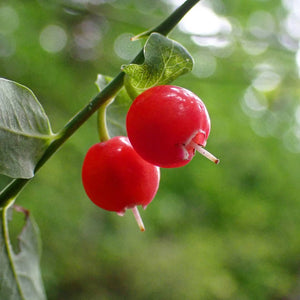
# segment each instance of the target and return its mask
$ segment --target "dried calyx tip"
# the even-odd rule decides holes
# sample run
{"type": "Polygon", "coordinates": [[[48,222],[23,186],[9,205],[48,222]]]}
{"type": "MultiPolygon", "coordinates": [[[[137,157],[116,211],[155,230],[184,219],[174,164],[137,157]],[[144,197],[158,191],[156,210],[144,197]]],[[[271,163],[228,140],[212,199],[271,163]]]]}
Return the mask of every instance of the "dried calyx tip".
{"type": "Polygon", "coordinates": [[[216,164],[217,164],[221,161],[201,146],[192,141],[191,144],[193,145],[191,146],[195,148],[195,150],[196,150],[201,154],[216,164]]]}
{"type": "Polygon", "coordinates": [[[145,228],[141,217],[138,210],[137,206],[134,206],[132,209],[132,211],[139,227],[141,232],[145,231],[145,228]]]}

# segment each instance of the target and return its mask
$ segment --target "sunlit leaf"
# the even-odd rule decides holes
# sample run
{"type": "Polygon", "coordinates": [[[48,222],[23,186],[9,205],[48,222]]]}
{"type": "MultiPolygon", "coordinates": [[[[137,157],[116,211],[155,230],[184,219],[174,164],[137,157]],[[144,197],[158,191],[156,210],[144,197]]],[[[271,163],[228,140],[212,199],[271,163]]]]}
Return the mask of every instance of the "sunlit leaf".
{"type": "Polygon", "coordinates": [[[42,107],[32,92],[27,88],[17,83],[4,79],[0,79],[0,173],[15,178],[30,178],[34,176],[34,169],[38,161],[51,140],[52,134],[48,118],[45,113],[42,107]]]}
{"type": "Polygon", "coordinates": [[[125,85],[128,92],[131,97],[134,98],[145,90],[153,86],[167,84],[171,82],[179,76],[192,70],[193,64],[193,60],[191,56],[183,46],[177,42],[157,33],[152,33],[145,44],[144,51],[144,55],[145,59],[143,64],[139,65],[135,64],[131,64],[123,66],[122,69],[126,74],[125,79],[125,85]]]}

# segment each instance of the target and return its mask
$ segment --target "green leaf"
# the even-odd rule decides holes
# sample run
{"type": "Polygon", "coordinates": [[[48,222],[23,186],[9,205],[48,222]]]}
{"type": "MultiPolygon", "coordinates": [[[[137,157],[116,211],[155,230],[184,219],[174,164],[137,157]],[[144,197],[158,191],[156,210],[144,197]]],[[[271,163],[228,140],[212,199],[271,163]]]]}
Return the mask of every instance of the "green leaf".
{"type": "Polygon", "coordinates": [[[39,259],[40,261],[40,248],[39,231],[37,225],[29,214],[26,214],[26,218],[25,225],[19,237],[19,247],[20,251],[16,254],[13,250],[9,236],[8,223],[8,217],[10,208],[6,208],[0,209],[0,299],[11,300],[44,300],[46,298],[40,272],[39,259]]]}
{"type": "Polygon", "coordinates": [[[32,92],[27,88],[17,83],[1,78],[0,79],[0,173],[15,178],[30,178],[34,176],[34,169],[38,161],[49,144],[53,136],[48,119],[42,107],[32,92]]]}
{"type": "MultiPolygon", "coordinates": [[[[126,127],[126,116],[130,106],[132,102],[125,89],[126,88],[122,88],[115,98],[111,100],[106,109],[106,121],[108,132],[111,137],[118,136],[127,136],[126,127]]],[[[97,78],[96,84],[101,91],[113,78],[99,74],[97,78]]]]}
{"type": "Polygon", "coordinates": [[[162,35],[157,33],[152,33],[149,37],[144,48],[144,55],[145,59],[143,64],[139,65],[135,64],[131,64],[123,66],[122,69],[126,74],[124,83],[129,95],[134,99],[138,95],[150,87],[158,85],[168,84],[179,76],[192,70],[193,64],[193,59],[186,49],[181,44],[162,35]]]}

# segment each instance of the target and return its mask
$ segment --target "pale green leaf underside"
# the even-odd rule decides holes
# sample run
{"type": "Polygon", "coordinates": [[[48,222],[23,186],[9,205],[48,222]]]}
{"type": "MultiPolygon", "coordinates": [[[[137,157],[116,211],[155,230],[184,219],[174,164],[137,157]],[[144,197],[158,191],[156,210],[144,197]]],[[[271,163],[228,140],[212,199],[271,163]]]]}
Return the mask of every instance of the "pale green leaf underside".
{"type": "Polygon", "coordinates": [[[38,161],[48,145],[53,135],[50,126],[49,121],[42,107],[32,92],[27,88],[15,82],[0,78],[0,173],[15,178],[30,178],[34,176],[34,169],[38,161]]]}
{"type": "MultiPolygon", "coordinates": [[[[124,87],[113,100],[109,104],[106,109],[106,121],[108,132],[111,137],[118,136],[127,136],[126,129],[126,116],[132,101],[128,95],[124,87]]],[[[105,86],[107,84],[113,79],[109,77],[99,74],[97,78],[96,84],[101,91],[105,86]]]]}
{"type": "Polygon", "coordinates": [[[167,84],[174,80],[179,76],[192,70],[193,64],[193,60],[191,56],[183,46],[177,42],[157,33],[152,33],[145,44],[144,51],[144,55],[145,59],[143,64],[139,65],[135,64],[131,64],[123,66],[122,69],[126,74],[125,81],[126,88],[131,97],[134,98],[147,89],[153,86],[167,84]]]}
{"type": "Polygon", "coordinates": [[[26,222],[21,234],[19,237],[19,244],[20,252],[16,254],[13,250],[10,241],[9,236],[7,214],[9,208],[0,209],[0,289],[0,299],[11,300],[44,300],[46,298],[40,272],[39,260],[40,258],[40,248],[39,231],[35,222],[30,216],[26,217],[26,222]]]}

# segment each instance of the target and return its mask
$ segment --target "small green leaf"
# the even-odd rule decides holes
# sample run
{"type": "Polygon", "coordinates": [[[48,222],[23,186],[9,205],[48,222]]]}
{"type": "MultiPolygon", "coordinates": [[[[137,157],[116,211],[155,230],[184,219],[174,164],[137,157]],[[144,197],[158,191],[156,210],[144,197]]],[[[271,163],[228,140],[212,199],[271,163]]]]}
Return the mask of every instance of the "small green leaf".
{"type": "MultiPolygon", "coordinates": [[[[132,103],[132,101],[123,87],[115,98],[111,100],[106,109],[106,121],[108,132],[111,137],[118,136],[127,136],[126,129],[126,116],[129,108],[132,103]]],[[[101,91],[113,78],[99,74],[97,78],[96,84],[101,91]]]]}
{"type": "Polygon", "coordinates": [[[49,144],[53,136],[48,119],[42,107],[32,92],[27,88],[15,82],[0,78],[0,173],[15,178],[30,178],[34,176],[34,169],[38,161],[49,144]]]}
{"type": "Polygon", "coordinates": [[[9,236],[8,223],[8,215],[11,208],[7,208],[0,209],[0,299],[11,300],[44,300],[46,298],[40,272],[39,259],[40,261],[40,248],[39,231],[37,226],[33,219],[28,215],[26,215],[26,221],[22,231],[19,237],[19,247],[20,251],[16,253],[13,251],[9,236]]]}
{"type": "Polygon", "coordinates": [[[143,64],[139,65],[135,64],[131,64],[123,66],[122,69],[126,74],[125,79],[125,86],[129,94],[133,99],[138,95],[150,87],[158,85],[168,84],[179,76],[192,70],[193,64],[193,60],[191,56],[185,48],[177,42],[157,33],[152,33],[149,37],[144,48],[144,55],[145,59],[143,64]]]}

